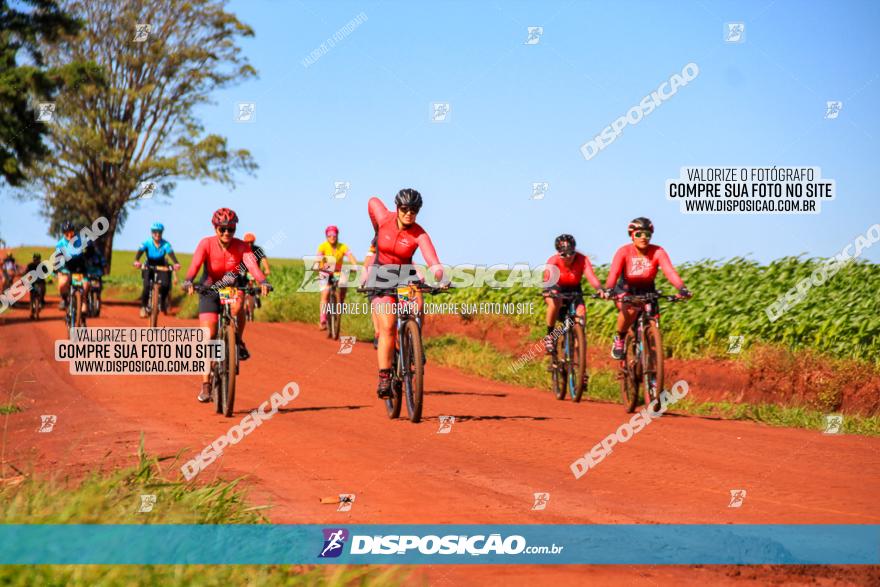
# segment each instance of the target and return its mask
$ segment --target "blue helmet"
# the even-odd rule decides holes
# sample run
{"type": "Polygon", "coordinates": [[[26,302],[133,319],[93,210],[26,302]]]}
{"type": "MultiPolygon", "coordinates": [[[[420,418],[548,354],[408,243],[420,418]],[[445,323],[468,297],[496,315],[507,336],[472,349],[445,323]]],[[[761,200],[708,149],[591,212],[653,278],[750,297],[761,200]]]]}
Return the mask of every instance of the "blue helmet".
{"type": "Polygon", "coordinates": [[[162,223],[158,222],[154,222],[151,226],[151,232],[155,231],[162,232],[164,231],[164,226],[162,223]]]}

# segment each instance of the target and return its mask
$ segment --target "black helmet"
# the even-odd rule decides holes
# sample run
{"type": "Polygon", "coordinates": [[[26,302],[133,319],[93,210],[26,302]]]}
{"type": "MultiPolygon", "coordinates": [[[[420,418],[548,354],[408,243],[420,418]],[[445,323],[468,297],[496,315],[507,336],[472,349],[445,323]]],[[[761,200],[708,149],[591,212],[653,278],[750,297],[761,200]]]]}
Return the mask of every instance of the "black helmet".
{"type": "Polygon", "coordinates": [[[557,252],[569,251],[573,252],[576,247],[576,240],[572,235],[568,234],[562,234],[555,238],[554,244],[557,252]]]}
{"type": "Polygon", "coordinates": [[[417,190],[410,188],[400,189],[395,198],[395,205],[399,208],[403,206],[409,207],[418,212],[422,206],[423,202],[421,194],[417,190]]]}
{"type": "Polygon", "coordinates": [[[63,233],[71,231],[75,231],[75,229],[74,224],[70,221],[66,221],[61,224],[61,232],[63,233]]]}
{"type": "Polygon", "coordinates": [[[632,235],[637,229],[646,230],[652,233],[654,232],[654,228],[653,224],[649,218],[643,217],[639,217],[634,219],[629,223],[628,228],[628,235],[632,235]]]}
{"type": "Polygon", "coordinates": [[[34,252],[32,258],[34,260],[41,260],[41,253],[37,252],[34,252]]]}

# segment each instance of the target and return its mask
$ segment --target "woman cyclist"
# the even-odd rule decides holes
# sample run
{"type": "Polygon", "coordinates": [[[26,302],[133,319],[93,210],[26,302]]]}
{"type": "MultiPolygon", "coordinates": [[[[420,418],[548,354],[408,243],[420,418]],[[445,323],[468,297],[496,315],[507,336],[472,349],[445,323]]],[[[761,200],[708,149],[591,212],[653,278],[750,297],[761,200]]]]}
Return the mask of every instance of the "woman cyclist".
{"type": "MultiPolygon", "coordinates": [[[[192,281],[200,269],[205,268],[204,285],[223,283],[234,284],[237,278],[245,269],[250,272],[261,285],[261,294],[266,297],[268,290],[268,283],[248,245],[234,236],[239,218],[230,208],[221,208],[214,212],[212,218],[215,234],[204,238],[199,242],[182,286],[191,295],[194,291],[192,281]]],[[[199,307],[199,318],[200,326],[209,329],[211,338],[216,336],[220,310],[219,292],[213,290],[206,292],[200,292],[199,307]]],[[[236,294],[231,310],[232,314],[237,317],[236,323],[237,329],[236,333],[238,357],[242,362],[250,357],[242,337],[246,321],[241,314],[244,307],[241,291],[235,290],[236,294]]],[[[201,392],[198,396],[198,402],[211,402],[210,374],[205,374],[203,379],[201,392]]]]}
{"type": "MultiPolygon", "coordinates": [[[[628,295],[640,295],[656,292],[655,282],[658,266],[669,281],[678,291],[678,298],[688,298],[692,295],[688,290],[672,264],[666,251],[659,246],[650,243],[654,230],[652,222],[647,217],[637,217],[628,224],[628,232],[632,242],[619,248],[612,261],[606,284],[605,297],[628,295]]],[[[617,333],[614,338],[611,352],[612,358],[619,360],[624,359],[624,341],[626,333],[638,315],[639,306],[618,301],[617,333]]]]}
{"type": "MultiPolygon", "coordinates": [[[[586,277],[590,285],[597,291],[601,291],[601,283],[595,274],[589,258],[576,250],[576,240],[571,234],[562,234],[556,237],[554,244],[557,253],[549,258],[546,265],[558,268],[559,276],[555,283],[551,285],[545,285],[544,296],[547,305],[546,320],[547,334],[544,339],[545,350],[549,354],[553,354],[555,347],[555,341],[551,335],[553,331],[563,301],[550,295],[554,293],[576,293],[575,299],[568,303],[576,303],[576,314],[583,320],[585,313],[583,294],[581,286],[582,277],[586,277]]],[[[549,268],[545,270],[543,280],[547,284],[551,277],[549,268]]]]}
{"type": "MultiPolygon", "coordinates": [[[[143,242],[138,249],[133,265],[137,268],[143,268],[142,274],[143,286],[141,297],[140,318],[147,317],[147,305],[153,285],[150,281],[150,272],[146,267],[167,266],[166,255],[170,257],[173,262],[173,271],[179,271],[180,265],[169,242],[163,239],[164,227],[162,223],[156,222],[151,225],[151,238],[143,242]],[[140,258],[145,252],[147,257],[145,265],[140,262],[140,258]]],[[[171,285],[171,274],[166,271],[157,271],[157,276],[160,286],[160,308],[167,314],[167,298],[171,285]]]]}
{"type": "MultiPolygon", "coordinates": [[[[313,270],[321,271],[319,280],[321,293],[320,306],[320,319],[319,324],[320,330],[327,330],[327,307],[329,298],[330,286],[329,282],[331,274],[338,277],[343,265],[343,260],[347,259],[352,266],[356,265],[356,260],[349,248],[338,240],[339,228],[331,224],[325,230],[326,240],[320,244],[317,250],[318,260],[313,266],[313,270]]],[[[339,303],[343,303],[346,295],[346,287],[338,288],[339,303]]]]}
{"type": "MultiPolygon", "coordinates": [[[[87,270],[84,241],[76,233],[74,225],[71,221],[65,221],[61,226],[63,237],[56,243],[55,254],[64,255],[65,260],[63,266],[57,271],[59,292],[61,296],[61,302],[58,309],[66,310],[70,289],[71,273],[85,274],[87,270]]],[[[83,298],[81,312],[86,313],[87,309],[86,300],[88,296],[89,286],[88,280],[83,280],[83,298]]]]}
{"type": "MultiPolygon", "coordinates": [[[[367,286],[381,288],[381,290],[370,294],[371,310],[376,316],[379,337],[377,355],[379,371],[377,393],[380,399],[391,397],[391,376],[392,358],[395,348],[396,315],[390,309],[396,300],[396,286],[417,280],[407,268],[406,275],[401,275],[401,266],[411,266],[416,248],[420,249],[425,260],[437,280],[442,279],[443,271],[429,235],[415,220],[423,204],[421,193],[408,187],[399,191],[395,198],[396,212],[391,212],[376,196],[370,199],[368,205],[369,215],[376,234],[376,254],[367,272],[367,286]]],[[[420,310],[422,306],[422,295],[417,293],[416,306],[420,310]]]]}

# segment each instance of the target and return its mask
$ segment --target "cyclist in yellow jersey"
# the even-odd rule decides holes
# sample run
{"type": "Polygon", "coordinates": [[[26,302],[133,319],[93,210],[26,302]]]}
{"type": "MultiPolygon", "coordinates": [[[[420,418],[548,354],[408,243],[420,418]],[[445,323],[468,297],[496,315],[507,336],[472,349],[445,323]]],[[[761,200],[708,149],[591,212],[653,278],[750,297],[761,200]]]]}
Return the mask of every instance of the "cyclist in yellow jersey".
{"type": "MultiPolygon", "coordinates": [[[[338,278],[344,260],[348,260],[349,264],[356,265],[356,260],[353,254],[344,243],[338,241],[339,229],[332,224],[325,229],[326,240],[319,245],[317,253],[320,258],[315,264],[314,269],[322,272],[319,279],[321,295],[320,330],[327,330],[327,305],[329,297],[329,280],[331,274],[338,278]]],[[[342,287],[338,289],[339,303],[345,302],[346,288],[342,287]]]]}

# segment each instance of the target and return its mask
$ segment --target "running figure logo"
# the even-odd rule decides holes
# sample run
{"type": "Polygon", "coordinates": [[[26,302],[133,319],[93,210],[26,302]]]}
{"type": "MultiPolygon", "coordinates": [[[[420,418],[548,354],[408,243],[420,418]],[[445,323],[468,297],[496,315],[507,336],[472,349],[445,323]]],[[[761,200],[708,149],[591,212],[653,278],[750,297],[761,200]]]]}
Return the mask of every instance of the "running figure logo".
{"type": "Polygon", "coordinates": [[[540,510],[545,510],[550,498],[550,494],[546,492],[542,492],[540,493],[534,493],[534,502],[531,510],[535,511],[540,510]]]}
{"type": "Polygon", "coordinates": [[[256,118],[256,104],[253,102],[241,102],[236,105],[236,109],[234,119],[235,122],[250,123],[255,122],[256,118]]]}
{"type": "Polygon", "coordinates": [[[340,336],[340,347],[336,354],[349,354],[351,353],[356,342],[356,336],[340,336]]]}
{"type": "Polygon", "coordinates": [[[746,496],[746,490],[742,489],[730,489],[730,502],[728,506],[730,508],[737,508],[741,507],[743,503],[746,496]]]}
{"type": "Polygon", "coordinates": [[[57,415],[41,415],[41,425],[37,432],[44,433],[48,433],[52,431],[57,421],[57,415]]]}
{"type": "Polygon", "coordinates": [[[324,536],[323,548],[318,558],[334,558],[338,557],[342,554],[345,541],[349,538],[349,531],[343,528],[322,529],[324,536]]]}
{"type": "Polygon", "coordinates": [[[52,122],[56,108],[56,104],[51,102],[43,102],[38,104],[38,108],[36,112],[36,120],[40,122],[52,122]]]}
{"type": "Polygon", "coordinates": [[[155,191],[157,186],[156,182],[148,181],[144,181],[139,183],[137,199],[149,199],[153,197],[155,191]]]}
{"type": "Polygon", "coordinates": [[[444,123],[449,121],[449,117],[451,110],[450,104],[447,102],[432,102],[431,121],[437,123],[444,123]]]}
{"type": "Polygon", "coordinates": [[[353,503],[355,499],[355,494],[339,494],[339,504],[337,510],[339,512],[346,512],[351,510],[353,503]]]}
{"type": "Polygon", "coordinates": [[[439,420],[440,424],[437,434],[446,434],[451,433],[453,424],[455,420],[455,416],[439,416],[439,420]]]}
{"type": "Polygon", "coordinates": [[[840,434],[843,424],[843,416],[839,414],[826,414],[825,419],[825,427],[824,434],[840,434]]]}
{"type": "Polygon", "coordinates": [[[136,24],[135,36],[132,42],[138,42],[138,43],[146,41],[151,31],[151,24],[136,24]]]}
{"type": "Polygon", "coordinates": [[[351,181],[334,181],[334,192],[331,196],[331,199],[344,199],[348,194],[348,192],[351,188],[351,181]]]}
{"type": "Polygon", "coordinates": [[[524,44],[529,45],[534,45],[539,44],[541,38],[543,34],[543,26],[531,26],[527,28],[527,38],[524,44]]]}
{"type": "Polygon", "coordinates": [[[744,339],[744,336],[740,335],[730,335],[729,340],[728,353],[733,354],[737,354],[741,351],[744,339]]]}
{"type": "Polygon", "coordinates": [[[744,42],[745,30],[745,25],[741,22],[730,22],[725,24],[725,42],[730,43],[740,43],[744,42]]]}
{"type": "Polygon", "coordinates": [[[532,191],[530,199],[535,200],[540,200],[544,199],[546,195],[549,190],[549,182],[532,182],[532,191]]]}
{"type": "Polygon", "coordinates": [[[152,511],[157,499],[155,495],[144,494],[140,495],[141,501],[139,509],[139,513],[150,512],[152,511]]]}
{"type": "Polygon", "coordinates": [[[842,109],[842,101],[826,101],[826,109],[824,117],[826,119],[834,119],[838,118],[839,114],[842,109]]]}

